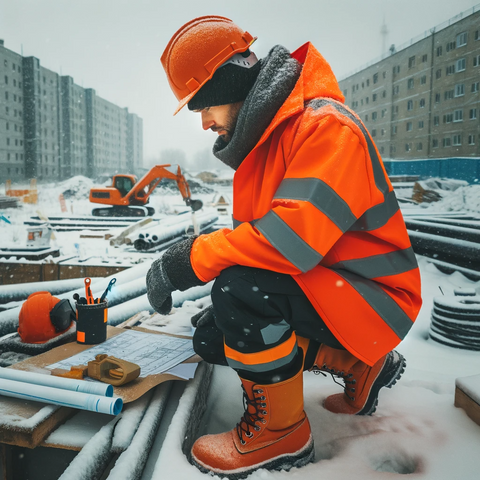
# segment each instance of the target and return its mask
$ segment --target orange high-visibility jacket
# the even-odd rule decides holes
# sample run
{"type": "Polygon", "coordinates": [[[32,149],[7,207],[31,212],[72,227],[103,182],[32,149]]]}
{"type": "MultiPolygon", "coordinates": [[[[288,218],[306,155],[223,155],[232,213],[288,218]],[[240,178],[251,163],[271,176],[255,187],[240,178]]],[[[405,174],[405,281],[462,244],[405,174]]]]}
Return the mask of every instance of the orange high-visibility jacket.
{"type": "Polygon", "coordinates": [[[329,65],[311,44],[307,43],[291,55],[304,65],[299,80],[255,147],[245,158],[234,175],[234,230],[224,229],[200,237],[194,242],[190,259],[196,275],[203,281],[211,281],[224,269],[234,265],[256,267],[292,275],[326,324],[342,344],[358,358],[371,365],[400,342],[411,328],[421,306],[420,277],[417,264],[394,192],[374,143],[359,118],[342,103],[344,99],[329,65]]]}

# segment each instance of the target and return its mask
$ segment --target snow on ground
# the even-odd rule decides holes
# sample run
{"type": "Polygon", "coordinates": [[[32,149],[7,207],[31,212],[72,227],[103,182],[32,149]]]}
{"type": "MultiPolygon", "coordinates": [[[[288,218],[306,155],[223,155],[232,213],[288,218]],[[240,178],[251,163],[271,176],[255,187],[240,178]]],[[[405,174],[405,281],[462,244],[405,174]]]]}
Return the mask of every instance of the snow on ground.
{"type": "MultiPolygon", "coordinates": [[[[251,480],[290,479],[386,480],[402,474],[410,474],[410,478],[430,480],[475,479],[480,478],[480,427],[470,420],[462,409],[454,407],[455,378],[480,374],[480,353],[458,350],[438,344],[427,337],[434,296],[451,295],[456,287],[472,287],[480,295],[480,282],[472,282],[457,272],[451,275],[442,274],[424,258],[419,258],[423,287],[423,307],[413,329],[397,349],[407,358],[407,368],[400,382],[391,389],[382,389],[376,413],[371,418],[332,414],[323,408],[322,403],[326,396],[342,390],[329,378],[305,372],[305,409],[311,422],[316,451],[315,463],[289,473],[260,470],[249,476],[251,480]]],[[[216,433],[233,428],[243,413],[240,384],[235,373],[227,367],[216,367],[201,434],[216,433]]],[[[13,224],[0,223],[0,234],[3,241],[23,242],[26,234],[22,222],[40,207],[48,215],[60,214],[58,196],[64,186],[50,186],[47,191],[40,187],[40,206],[25,206],[19,210],[10,209],[6,212],[13,224]]],[[[480,186],[469,186],[446,192],[440,202],[421,207],[431,211],[450,210],[480,213],[480,186]]],[[[145,473],[142,478],[190,480],[209,478],[190,465],[180,450],[170,452],[170,467],[150,477],[145,473]]],[[[151,322],[153,327],[179,331],[188,329],[188,317],[208,303],[205,299],[187,303],[167,319],[158,318],[151,322]]],[[[69,210],[73,204],[74,214],[87,213],[92,209],[80,186],[76,191],[81,198],[66,201],[69,210]]],[[[58,244],[68,251],[78,240],[78,231],[58,235],[58,244]]],[[[180,197],[160,195],[152,199],[153,206],[181,204],[180,197]]],[[[96,239],[84,248],[105,248],[105,242],[96,239]]],[[[200,196],[206,205],[214,196],[205,194],[200,196]]]]}

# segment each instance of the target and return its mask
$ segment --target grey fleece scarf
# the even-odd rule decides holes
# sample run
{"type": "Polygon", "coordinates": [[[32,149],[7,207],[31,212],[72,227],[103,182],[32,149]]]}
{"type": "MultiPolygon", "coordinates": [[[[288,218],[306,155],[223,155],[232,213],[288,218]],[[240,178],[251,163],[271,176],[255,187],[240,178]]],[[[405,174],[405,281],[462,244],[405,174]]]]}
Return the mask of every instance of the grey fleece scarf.
{"type": "Polygon", "coordinates": [[[214,155],[225,164],[236,170],[245,158],[255,146],[278,111],[292,91],[300,75],[301,65],[298,61],[290,57],[289,51],[282,46],[278,45],[271,49],[267,57],[261,60],[261,68],[259,74],[240,111],[233,136],[228,144],[220,137],[216,141],[213,148],[214,155]]]}

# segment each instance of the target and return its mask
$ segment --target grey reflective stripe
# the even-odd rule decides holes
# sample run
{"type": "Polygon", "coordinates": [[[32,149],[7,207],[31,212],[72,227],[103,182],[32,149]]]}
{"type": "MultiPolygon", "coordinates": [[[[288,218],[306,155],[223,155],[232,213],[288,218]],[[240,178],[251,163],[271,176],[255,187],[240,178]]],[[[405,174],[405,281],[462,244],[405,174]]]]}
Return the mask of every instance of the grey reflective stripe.
{"type": "Polygon", "coordinates": [[[328,105],[332,106],[343,115],[352,120],[360,129],[367,143],[368,151],[372,164],[375,182],[377,187],[384,195],[388,193],[389,188],[380,161],[373,143],[367,131],[361,121],[356,117],[342,105],[332,100],[326,99],[315,99],[308,103],[308,106],[316,110],[328,105]]]}
{"type": "Polygon", "coordinates": [[[266,327],[261,329],[260,332],[264,341],[265,345],[270,345],[278,342],[287,331],[291,330],[291,326],[283,319],[282,321],[278,323],[270,324],[266,327]]]}
{"type": "Polygon", "coordinates": [[[412,248],[394,251],[384,254],[375,255],[363,258],[347,260],[336,263],[330,266],[331,269],[341,269],[349,271],[368,279],[400,274],[409,271],[418,267],[415,255],[412,248]]]}
{"type": "Polygon", "coordinates": [[[374,281],[362,278],[350,272],[343,270],[337,270],[336,273],[346,280],[365,300],[376,312],[400,339],[403,339],[413,325],[412,321],[392,298],[374,281]]]}
{"type": "Polygon", "coordinates": [[[285,366],[291,363],[294,359],[297,354],[298,347],[295,343],[295,346],[290,354],[286,356],[271,362],[264,363],[251,365],[245,364],[227,357],[226,359],[228,364],[231,368],[236,369],[243,370],[251,372],[268,372],[285,366]]]}
{"type": "Polygon", "coordinates": [[[286,223],[271,209],[266,215],[256,222],[255,227],[261,232],[274,248],[296,267],[304,273],[316,266],[323,258],[320,254],[311,247],[286,223]]]}
{"type": "Polygon", "coordinates": [[[348,205],[333,189],[320,179],[316,178],[303,178],[299,179],[283,179],[273,198],[280,199],[302,200],[310,203],[325,214],[343,232],[347,231],[352,224],[357,220],[351,211],[348,205]]]}
{"type": "Polygon", "coordinates": [[[399,207],[394,190],[385,195],[385,200],[380,204],[374,206],[367,210],[351,227],[348,231],[372,231],[385,225],[390,219],[399,209],[399,207]]]}
{"type": "Polygon", "coordinates": [[[237,220],[232,216],[232,222],[234,230],[236,228],[243,223],[250,223],[253,227],[257,221],[257,219],[252,220],[248,222],[244,222],[237,220]]]}

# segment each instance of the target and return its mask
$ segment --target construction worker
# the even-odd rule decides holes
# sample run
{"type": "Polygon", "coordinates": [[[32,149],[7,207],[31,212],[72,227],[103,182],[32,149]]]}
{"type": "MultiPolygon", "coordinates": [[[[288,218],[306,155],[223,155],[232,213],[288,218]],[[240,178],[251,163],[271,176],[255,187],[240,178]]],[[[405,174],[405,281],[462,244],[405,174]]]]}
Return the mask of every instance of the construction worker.
{"type": "Polygon", "coordinates": [[[255,39],[227,18],[212,16],[193,19],[174,34],[161,58],[170,85],[179,102],[176,112],[187,104],[189,109],[200,113],[203,128],[219,133],[213,148],[214,155],[236,171],[234,178],[233,229],[224,229],[177,243],[153,264],[147,275],[148,299],[157,312],[167,313],[172,307],[171,292],[213,281],[212,306],[191,319],[196,327],[194,349],[208,362],[231,366],[240,376],[246,402],[246,412],[232,432],[200,437],[192,447],[192,461],[203,471],[233,478],[242,478],[257,468],[284,469],[303,466],[314,459],[313,439],[303,404],[303,370],[326,371],[345,379],[344,392],[325,398],[324,407],[334,413],[366,415],[375,411],[380,388],[393,386],[403,372],[406,360],[394,349],[410,330],[421,306],[419,270],[394,193],[374,143],[358,116],[343,104],[344,98],[329,65],[310,42],[291,53],[278,44],[260,61],[250,49],[255,39]]]}

